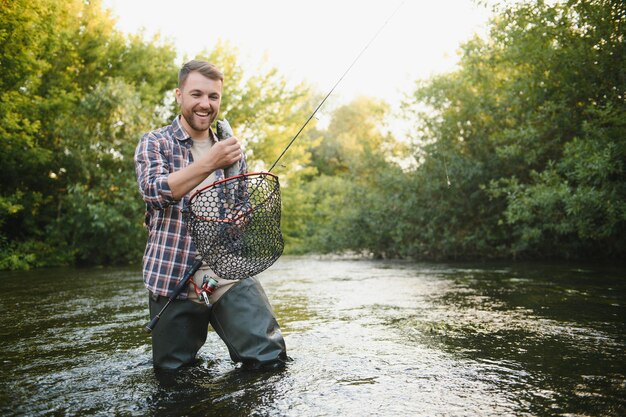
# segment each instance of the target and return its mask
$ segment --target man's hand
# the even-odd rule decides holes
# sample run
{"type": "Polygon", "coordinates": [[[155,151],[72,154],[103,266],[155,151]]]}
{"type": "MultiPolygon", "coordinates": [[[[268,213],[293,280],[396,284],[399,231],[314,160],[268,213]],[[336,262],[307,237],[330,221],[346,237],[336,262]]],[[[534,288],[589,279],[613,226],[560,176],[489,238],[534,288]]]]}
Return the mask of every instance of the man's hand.
{"type": "Polygon", "coordinates": [[[223,169],[233,164],[242,158],[242,151],[240,146],[236,137],[233,137],[214,143],[206,155],[184,168],[168,175],[168,183],[174,199],[179,200],[185,195],[192,190],[213,172],[218,169],[223,169]]]}
{"type": "Polygon", "coordinates": [[[236,137],[230,137],[230,138],[219,141],[213,144],[213,145],[209,151],[199,162],[206,164],[206,168],[209,170],[207,176],[217,169],[223,169],[230,166],[242,158],[242,151],[240,146],[236,137]]]}

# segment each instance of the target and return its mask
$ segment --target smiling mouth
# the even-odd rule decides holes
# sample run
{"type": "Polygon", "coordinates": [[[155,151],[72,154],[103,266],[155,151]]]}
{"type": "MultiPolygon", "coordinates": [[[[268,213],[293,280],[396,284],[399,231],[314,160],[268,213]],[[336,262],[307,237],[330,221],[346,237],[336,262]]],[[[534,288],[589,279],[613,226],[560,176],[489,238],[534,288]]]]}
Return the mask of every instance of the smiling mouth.
{"type": "Polygon", "coordinates": [[[209,117],[209,113],[207,112],[194,112],[195,115],[199,117],[205,118],[209,117]]]}

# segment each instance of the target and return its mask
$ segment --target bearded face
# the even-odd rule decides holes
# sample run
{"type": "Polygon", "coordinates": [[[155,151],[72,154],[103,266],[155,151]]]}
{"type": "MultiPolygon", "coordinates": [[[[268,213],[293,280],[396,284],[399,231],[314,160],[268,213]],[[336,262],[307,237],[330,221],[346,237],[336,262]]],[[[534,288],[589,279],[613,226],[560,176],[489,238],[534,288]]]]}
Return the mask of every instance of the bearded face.
{"type": "Polygon", "coordinates": [[[218,115],[220,107],[222,93],[222,81],[208,78],[198,72],[191,72],[188,76],[183,86],[176,90],[176,97],[181,109],[182,120],[181,121],[183,125],[192,138],[198,139],[207,138],[209,128],[218,115]]]}

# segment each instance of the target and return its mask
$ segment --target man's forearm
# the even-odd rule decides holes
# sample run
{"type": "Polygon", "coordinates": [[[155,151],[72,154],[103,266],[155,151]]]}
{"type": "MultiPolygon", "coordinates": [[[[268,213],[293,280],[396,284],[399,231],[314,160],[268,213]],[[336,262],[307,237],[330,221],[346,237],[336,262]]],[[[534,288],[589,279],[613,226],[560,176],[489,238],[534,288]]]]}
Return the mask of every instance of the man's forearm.
{"type": "Polygon", "coordinates": [[[169,174],[167,181],[172,193],[174,199],[179,200],[192,190],[206,178],[215,170],[210,168],[205,164],[199,162],[195,162],[180,170],[169,174]]]}

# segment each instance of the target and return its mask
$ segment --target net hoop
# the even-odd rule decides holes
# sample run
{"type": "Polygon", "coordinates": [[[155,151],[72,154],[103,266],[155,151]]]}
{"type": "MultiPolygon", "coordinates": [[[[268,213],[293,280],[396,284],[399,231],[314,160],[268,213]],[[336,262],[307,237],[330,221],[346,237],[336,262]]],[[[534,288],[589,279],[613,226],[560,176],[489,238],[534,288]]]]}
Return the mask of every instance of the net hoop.
{"type": "Polygon", "coordinates": [[[284,244],[280,227],[281,209],[281,198],[279,181],[277,176],[268,172],[256,172],[234,176],[217,181],[192,193],[185,211],[187,228],[192,240],[204,262],[219,277],[227,279],[241,279],[255,275],[267,269],[282,255],[284,244]]]}

